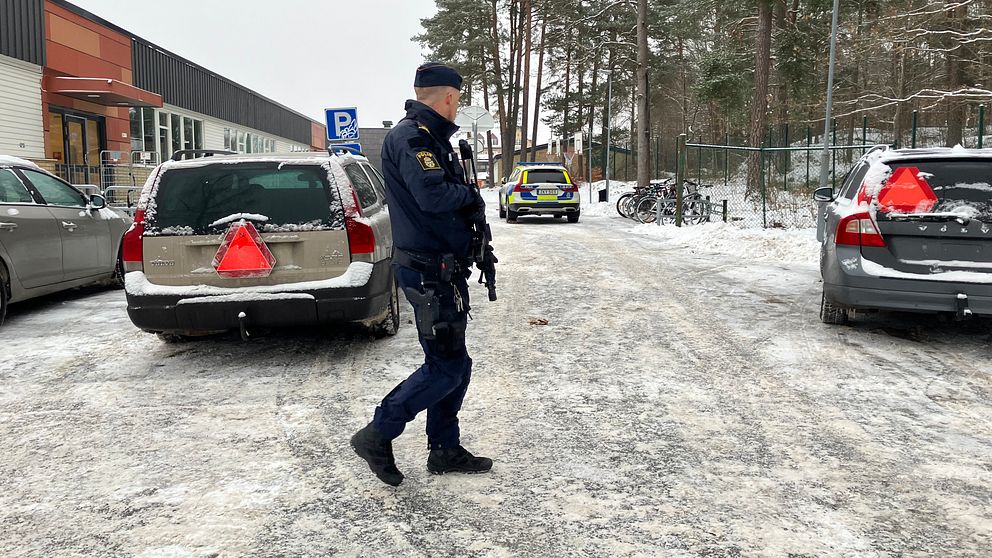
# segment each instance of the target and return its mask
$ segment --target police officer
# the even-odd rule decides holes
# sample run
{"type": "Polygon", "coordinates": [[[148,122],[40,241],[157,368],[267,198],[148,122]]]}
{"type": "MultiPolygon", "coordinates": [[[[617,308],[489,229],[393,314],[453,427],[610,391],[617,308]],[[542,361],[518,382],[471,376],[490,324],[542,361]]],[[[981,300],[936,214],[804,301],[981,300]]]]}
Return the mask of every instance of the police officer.
{"type": "Polygon", "coordinates": [[[354,435],[350,444],[380,480],[395,487],[405,478],[396,466],[391,443],[421,411],[427,410],[428,470],[433,474],[488,472],[493,460],[475,456],[460,445],[459,412],[471,378],[472,360],[466,351],[465,336],[469,306],[469,294],[466,279],[470,273],[473,216],[484,215],[485,205],[477,188],[466,184],[460,163],[449,141],[458,128],[454,123],[460,99],[461,76],[452,67],[428,62],[417,69],[414,85],[417,100],[406,101],[407,115],[386,136],[381,153],[394,243],[393,267],[400,287],[414,308],[418,331],[426,362],[387,394],[376,409],[373,421],[354,435]]]}

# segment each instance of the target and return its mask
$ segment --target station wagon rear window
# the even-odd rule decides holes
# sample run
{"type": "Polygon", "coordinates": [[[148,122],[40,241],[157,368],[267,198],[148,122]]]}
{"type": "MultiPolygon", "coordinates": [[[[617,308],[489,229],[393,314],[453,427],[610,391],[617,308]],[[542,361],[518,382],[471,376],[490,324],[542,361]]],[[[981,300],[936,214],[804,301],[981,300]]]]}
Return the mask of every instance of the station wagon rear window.
{"type": "Polygon", "coordinates": [[[557,184],[569,184],[565,174],[563,170],[532,170],[527,171],[526,184],[533,184],[550,183],[557,184]]]}
{"type": "Polygon", "coordinates": [[[344,229],[343,211],[336,194],[328,185],[326,169],[311,165],[291,165],[275,163],[254,163],[250,164],[220,164],[197,167],[168,169],[162,174],[154,199],[150,201],[146,219],[146,234],[214,234],[224,231],[235,216],[247,216],[261,232],[344,229]]]}
{"type": "MultiPolygon", "coordinates": [[[[912,170],[913,177],[917,179],[921,187],[925,183],[936,197],[936,201],[927,213],[938,214],[959,214],[964,217],[979,219],[986,222],[992,222],[992,161],[977,159],[932,159],[915,161],[900,161],[888,164],[892,170],[890,177],[896,176],[900,169],[905,168],[912,170]]],[[[885,212],[880,212],[879,216],[885,218],[885,212]]]]}

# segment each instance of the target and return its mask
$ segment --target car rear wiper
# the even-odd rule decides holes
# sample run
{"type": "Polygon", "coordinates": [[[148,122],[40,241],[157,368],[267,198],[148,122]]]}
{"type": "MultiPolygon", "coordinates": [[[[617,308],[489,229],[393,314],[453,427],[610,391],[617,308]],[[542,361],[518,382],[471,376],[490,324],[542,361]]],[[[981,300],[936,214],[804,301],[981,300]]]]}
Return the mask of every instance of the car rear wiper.
{"type": "Polygon", "coordinates": [[[895,213],[887,215],[889,219],[895,221],[907,221],[911,220],[915,221],[938,222],[948,222],[955,221],[962,225],[967,226],[975,217],[957,213],[946,212],[948,213],[895,213]]]}

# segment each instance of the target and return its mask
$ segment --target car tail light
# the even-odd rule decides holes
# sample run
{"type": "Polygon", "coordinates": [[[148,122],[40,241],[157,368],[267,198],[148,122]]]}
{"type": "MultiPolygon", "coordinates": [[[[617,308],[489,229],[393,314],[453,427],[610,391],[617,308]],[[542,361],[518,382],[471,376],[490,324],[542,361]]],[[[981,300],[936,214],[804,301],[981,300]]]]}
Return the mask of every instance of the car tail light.
{"type": "Polygon", "coordinates": [[[354,218],[346,218],[346,227],[348,236],[351,255],[362,254],[372,254],[375,250],[375,237],[373,229],[368,224],[361,222],[354,218]]]}
{"type": "Polygon", "coordinates": [[[866,212],[860,212],[842,218],[838,225],[836,237],[836,244],[841,245],[876,247],[886,247],[885,242],[870,214],[866,212]]]}
{"type": "Polygon", "coordinates": [[[917,167],[901,167],[896,169],[880,190],[878,196],[878,204],[879,210],[884,212],[919,213],[927,213],[935,206],[938,200],[932,189],[917,167]]]}
{"type": "Polygon", "coordinates": [[[375,251],[375,237],[374,232],[370,225],[362,221],[358,208],[360,207],[356,194],[352,191],[354,202],[353,209],[346,209],[346,218],[345,223],[348,236],[350,253],[353,255],[366,254],[373,254],[375,251]]]}
{"type": "Polygon", "coordinates": [[[563,186],[563,191],[567,193],[576,193],[578,192],[578,188],[576,185],[572,184],[566,184],[564,185],[563,186]]]}
{"type": "Polygon", "coordinates": [[[513,188],[513,192],[518,193],[529,192],[533,192],[534,188],[523,184],[523,177],[521,176],[516,183],[513,188]]]}
{"type": "Polygon", "coordinates": [[[220,247],[214,257],[212,264],[218,275],[230,278],[265,277],[271,274],[276,261],[273,255],[263,241],[252,223],[242,221],[231,225],[220,247]]]}
{"type": "Polygon", "coordinates": [[[121,253],[122,262],[124,262],[126,271],[138,271],[143,269],[143,240],[145,216],[145,209],[140,209],[136,211],[132,225],[125,233],[122,240],[121,253]]]}

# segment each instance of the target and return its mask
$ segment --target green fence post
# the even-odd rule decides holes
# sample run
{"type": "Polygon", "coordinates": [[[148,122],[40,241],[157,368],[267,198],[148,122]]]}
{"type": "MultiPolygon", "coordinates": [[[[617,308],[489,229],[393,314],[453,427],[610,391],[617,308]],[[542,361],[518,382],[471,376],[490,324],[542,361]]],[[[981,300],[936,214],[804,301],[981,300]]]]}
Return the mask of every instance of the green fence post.
{"type": "Polygon", "coordinates": [[[683,200],[683,189],[686,176],[687,158],[686,140],[687,138],[686,134],[681,134],[678,139],[677,152],[676,185],[676,208],[675,223],[677,227],[681,227],[683,222],[683,210],[682,206],[683,200]]]}
{"type": "Polygon", "coordinates": [[[723,222],[726,223],[728,222],[728,200],[723,198],[722,203],[722,214],[723,222]]]}
{"type": "MultiPolygon", "coordinates": [[[[783,177],[783,190],[788,191],[788,175],[791,165],[791,151],[783,151],[785,163],[783,177]]],[[[784,147],[789,148],[790,146],[790,131],[789,124],[786,122],[784,129],[784,147]]]]}
{"type": "Polygon", "coordinates": [[[916,148],[917,144],[917,137],[918,115],[918,111],[914,110],[912,113],[912,123],[911,144],[911,148],[916,148]]]}
{"type": "Polygon", "coordinates": [[[985,115],[985,105],[980,105],[979,108],[978,131],[978,149],[982,149],[984,146],[984,141],[985,115]]]}
{"type": "Polygon", "coordinates": [[[624,180],[629,182],[629,161],[631,152],[630,149],[630,143],[626,143],[626,151],[624,159],[624,180]]]}
{"type": "Polygon", "coordinates": [[[867,144],[867,138],[868,116],[864,114],[863,118],[862,135],[863,154],[865,153],[867,144]]]}
{"type": "Polygon", "coordinates": [[[703,150],[700,146],[697,150],[697,179],[698,183],[702,184],[702,177],[701,173],[703,150]]]}
{"type": "Polygon", "coordinates": [[[812,139],[811,126],[807,125],[807,139],[806,160],[806,188],[809,188],[810,174],[810,152],[812,143],[812,139]]]}
{"type": "Polygon", "coordinates": [[[725,137],[725,145],[727,146],[724,151],[725,157],[725,170],[725,175],[724,186],[726,187],[729,182],[729,156],[730,152],[729,147],[730,137],[728,132],[725,137]]]}
{"type": "Polygon", "coordinates": [[[766,188],[765,165],[765,145],[762,144],[759,151],[761,187],[763,222],[763,228],[767,228],[767,201],[766,188]]]}

